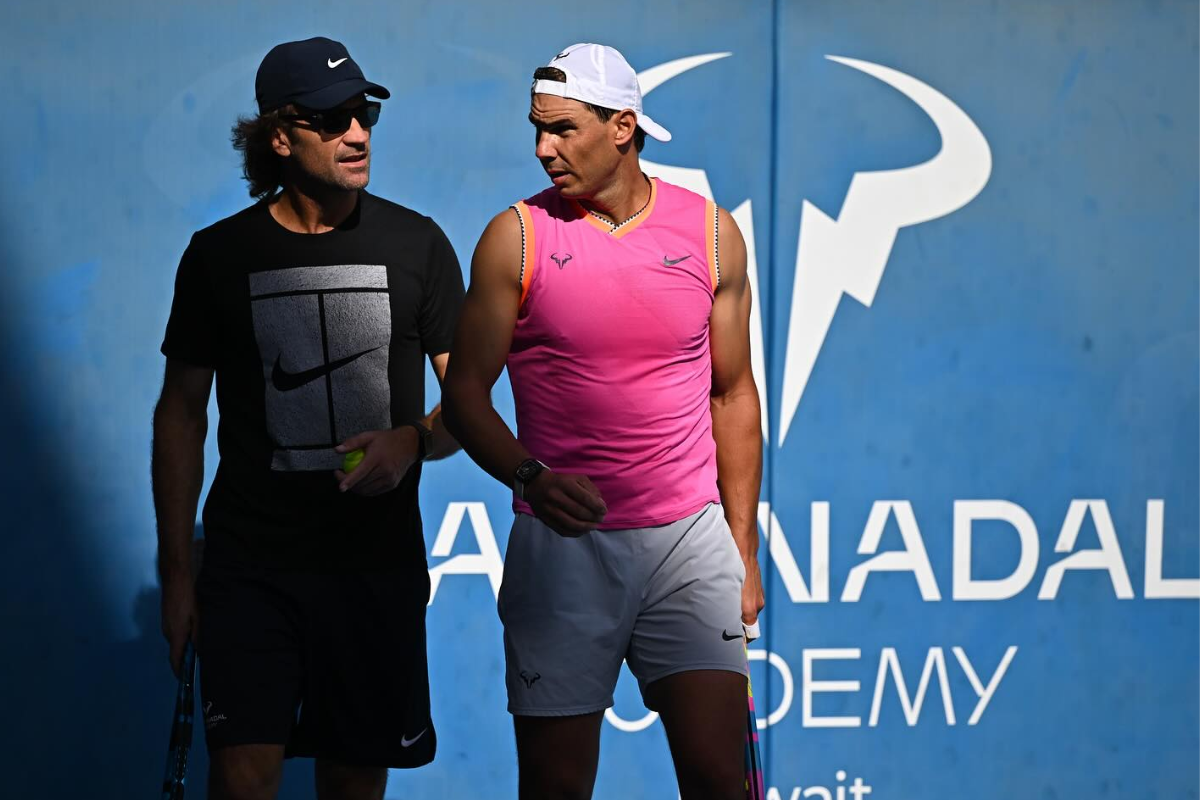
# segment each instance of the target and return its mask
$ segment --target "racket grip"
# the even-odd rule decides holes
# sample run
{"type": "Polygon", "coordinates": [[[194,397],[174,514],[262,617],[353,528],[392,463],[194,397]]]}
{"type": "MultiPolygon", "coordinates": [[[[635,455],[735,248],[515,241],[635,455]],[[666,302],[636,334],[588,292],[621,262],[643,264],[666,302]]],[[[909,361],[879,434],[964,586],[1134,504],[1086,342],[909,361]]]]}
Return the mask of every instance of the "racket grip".
{"type": "Polygon", "coordinates": [[[194,702],[194,689],[196,658],[193,645],[189,641],[185,646],[181,662],[181,667],[165,772],[162,788],[162,800],[183,800],[188,759],[193,736],[194,702]]]}

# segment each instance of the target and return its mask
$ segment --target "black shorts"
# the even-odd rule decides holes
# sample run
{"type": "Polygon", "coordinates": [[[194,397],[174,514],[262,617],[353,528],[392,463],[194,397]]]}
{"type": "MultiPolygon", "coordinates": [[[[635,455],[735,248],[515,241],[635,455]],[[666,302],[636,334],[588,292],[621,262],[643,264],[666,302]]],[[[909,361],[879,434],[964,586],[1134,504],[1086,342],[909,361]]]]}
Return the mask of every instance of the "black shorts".
{"type": "Polygon", "coordinates": [[[433,760],[437,740],[430,716],[425,623],[430,578],[424,569],[326,574],[205,565],[197,582],[199,621],[198,649],[203,715],[209,749],[242,744],[282,744],[287,756],[324,758],[353,765],[412,768],[433,760]]]}

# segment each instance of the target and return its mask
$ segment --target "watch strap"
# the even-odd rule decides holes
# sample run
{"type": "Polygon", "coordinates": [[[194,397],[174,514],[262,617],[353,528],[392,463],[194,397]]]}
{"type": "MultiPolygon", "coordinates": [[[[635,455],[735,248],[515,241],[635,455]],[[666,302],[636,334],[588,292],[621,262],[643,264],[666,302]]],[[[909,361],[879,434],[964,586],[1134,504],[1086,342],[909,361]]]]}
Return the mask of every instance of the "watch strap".
{"type": "Polygon", "coordinates": [[[528,458],[515,469],[513,485],[517,499],[524,500],[524,490],[526,485],[532,481],[548,468],[543,462],[533,458],[528,458]]]}
{"type": "Polygon", "coordinates": [[[432,452],[433,442],[433,434],[432,430],[419,421],[411,421],[404,424],[414,428],[418,434],[418,442],[417,461],[422,462],[426,460],[432,452]]]}

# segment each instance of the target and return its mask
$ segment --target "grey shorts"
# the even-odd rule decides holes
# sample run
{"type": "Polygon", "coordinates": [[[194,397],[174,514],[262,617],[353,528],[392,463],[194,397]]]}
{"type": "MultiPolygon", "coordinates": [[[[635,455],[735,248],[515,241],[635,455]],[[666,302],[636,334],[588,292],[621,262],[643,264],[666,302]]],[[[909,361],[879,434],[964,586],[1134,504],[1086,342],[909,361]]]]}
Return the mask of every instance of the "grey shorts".
{"type": "Polygon", "coordinates": [[[508,710],[514,715],[563,716],[590,713],[611,707],[622,660],[627,661],[645,698],[646,688],[654,681],[681,671],[711,669],[747,673],[742,641],[741,592],[746,572],[719,504],[711,504],[687,518],[666,525],[639,529],[593,531],[576,538],[561,537],[533,516],[518,514],[510,534],[497,610],[504,625],[508,710]]]}

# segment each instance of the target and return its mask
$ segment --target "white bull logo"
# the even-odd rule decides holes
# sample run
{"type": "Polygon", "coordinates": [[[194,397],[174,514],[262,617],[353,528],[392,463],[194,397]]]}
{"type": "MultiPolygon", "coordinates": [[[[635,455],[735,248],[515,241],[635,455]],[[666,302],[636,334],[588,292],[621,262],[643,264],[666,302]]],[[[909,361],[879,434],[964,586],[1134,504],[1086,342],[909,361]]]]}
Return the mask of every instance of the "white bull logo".
{"type": "MultiPolygon", "coordinates": [[[[969,117],[943,94],[905,73],[865,61],[827,55],[830,60],[855,68],[891,85],[921,107],[937,127],[943,145],[937,155],[924,163],[894,170],[855,173],[836,221],[807,200],[803,201],[786,350],[778,445],[782,446],[843,293],[868,306],[872,304],[899,229],[945,216],[968,204],[984,188],[991,173],[992,159],[987,140],[969,117]]],[[[770,441],[759,286],[751,200],[746,199],[731,212],[746,238],[750,287],[756,300],[751,314],[752,369],[762,402],[762,434],[770,441]]],[[[669,62],[638,73],[644,95],[671,78],[732,53],[704,54],[669,62]]],[[[670,166],[643,161],[645,171],[715,200],[705,170],[670,166]]]]}

